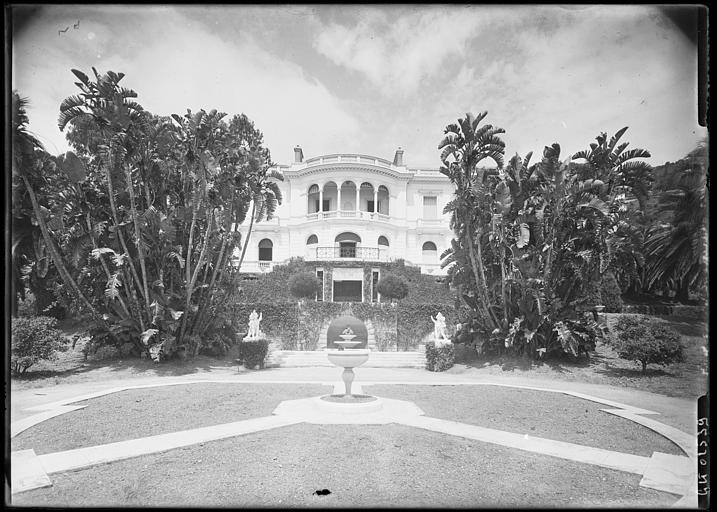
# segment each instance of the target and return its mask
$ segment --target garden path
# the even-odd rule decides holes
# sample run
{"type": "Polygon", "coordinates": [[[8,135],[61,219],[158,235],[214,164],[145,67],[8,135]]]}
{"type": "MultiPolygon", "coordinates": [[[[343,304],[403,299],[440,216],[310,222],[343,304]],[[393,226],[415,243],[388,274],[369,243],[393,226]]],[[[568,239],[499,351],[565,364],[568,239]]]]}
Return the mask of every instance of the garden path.
{"type": "MultiPolygon", "coordinates": [[[[301,422],[322,423],[397,423],[509,447],[644,475],[640,485],[682,495],[677,506],[688,506],[695,503],[696,497],[689,489],[694,489],[696,442],[693,436],[644,415],[659,415],[661,410],[671,415],[683,415],[688,402],[643,392],[588,384],[542,381],[522,378],[518,379],[429,373],[424,370],[367,368],[357,370],[363,387],[373,384],[492,385],[514,386],[556,391],[598,402],[610,406],[604,411],[636,421],[660,433],[682,448],[689,457],[682,457],[655,452],[652,457],[644,457],[542,438],[530,437],[512,433],[427,417],[411,402],[383,399],[389,406],[359,414],[340,414],[340,409],[328,410],[314,398],[281,402],[272,416],[162,435],[38,456],[31,449],[13,453],[14,491],[52,485],[48,474],[175,448],[301,422]],[[649,404],[657,405],[654,411],[645,409],[649,404]],[[599,396],[590,394],[585,391],[599,392],[599,396]]],[[[87,393],[88,384],[60,385],[50,388],[22,390],[12,394],[12,410],[18,412],[12,416],[11,432],[13,436],[32,425],[56,415],[76,409],[71,403],[129,388],[162,386],[193,382],[222,382],[323,383],[339,389],[342,384],[336,382],[336,368],[301,368],[277,369],[239,375],[225,367],[191,376],[135,378],[92,385],[93,393],[87,393]]]]}

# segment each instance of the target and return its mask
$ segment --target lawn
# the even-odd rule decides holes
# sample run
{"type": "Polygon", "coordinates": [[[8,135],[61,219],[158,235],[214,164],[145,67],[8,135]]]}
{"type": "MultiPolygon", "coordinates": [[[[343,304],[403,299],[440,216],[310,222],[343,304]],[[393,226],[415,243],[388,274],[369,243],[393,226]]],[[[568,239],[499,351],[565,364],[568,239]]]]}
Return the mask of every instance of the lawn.
{"type": "Polygon", "coordinates": [[[621,507],[662,508],[671,506],[679,497],[670,494],[639,487],[640,476],[398,425],[317,425],[300,424],[112,463],[52,476],[53,486],[21,493],[13,497],[13,505],[28,506],[114,507],[133,506],[229,507],[269,506],[274,507],[621,507]],[[331,493],[320,497],[314,492],[327,488],[331,493]]]}
{"type": "Polygon", "coordinates": [[[33,448],[37,454],[43,454],[203,427],[270,415],[281,401],[321,395],[330,393],[333,387],[316,384],[265,384],[201,383],[126,390],[76,403],[88,407],[49,419],[22,432],[12,439],[12,451],[33,448]]]}
{"type": "MultiPolygon", "coordinates": [[[[280,401],[329,394],[330,386],[299,384],[197,383],[126,390],[80,402],[85,408],[54,417],[30,428],[12,439],[12,451],[33,448],[37,455],[214,425],[270,415],[280,401]]],[[[375,396],[413,401],[429,416],[512,432],[650,457],[654,451],[684,456],[678,447],[658,434],[638,424],[600,410],[605,405],[562,394],[498,386],[470,385],[462,386],[370,385],[365,390],[375,396]]]]}
{"type": "Polygon", "coordinates": [[[448,386],[428,386],[373,385],[365,387],[365,391],[381,397],[412,401],[428,416],[517,433],[650,457],[654,451],[678,455],[685,455],[675,444],[650,429],[626,419],[601,411],[608,406],[564,394],[498,386],[480,385],[448,386]]]}

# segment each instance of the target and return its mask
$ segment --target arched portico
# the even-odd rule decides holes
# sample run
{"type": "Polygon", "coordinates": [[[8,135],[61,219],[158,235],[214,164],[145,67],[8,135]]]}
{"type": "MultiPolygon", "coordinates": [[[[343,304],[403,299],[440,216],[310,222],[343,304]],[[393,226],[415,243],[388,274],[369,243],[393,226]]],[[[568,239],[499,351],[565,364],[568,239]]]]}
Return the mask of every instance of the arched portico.
{"type": "Polygon", "coordinates": [[[390,195],[388,187],[384,185],[376,185],[372,182],[364,181],[359,184],[351,180],[345,180],[339,185],[333,181],[329,181],[323,184],[312,183],[307,190],[307,215],[323,212],[337,212],[339,216],[352,217],[363,217],[362,212],[372,213],[389,214],[389,201],[390,195]]]}

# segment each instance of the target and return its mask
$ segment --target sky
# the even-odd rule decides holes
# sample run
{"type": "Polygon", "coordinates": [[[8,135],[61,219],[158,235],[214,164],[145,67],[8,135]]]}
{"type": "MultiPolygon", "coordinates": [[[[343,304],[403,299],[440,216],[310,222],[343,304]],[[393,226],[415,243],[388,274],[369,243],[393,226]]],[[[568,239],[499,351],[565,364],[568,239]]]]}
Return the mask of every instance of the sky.
{"type": "Polygon", "coordinates": [[[624,126],[630,127],[621,140],[651,152],[650,164],[657,165],[684,157],[708,132],[697,123],[697,47],[664,12],[653,6],[520,6],[404,5],[396,6],[102,5],[48,5],[30,11],[16,10],[12,55],[12,87],[29,99],[30,129],[53,155],[69,148],[56,123],[63,98],[78,93],[72,67],[92,76],[91,68],[126,73],[122,85],[136,91],[142,107],[160,116],[212,108],[231,115],[245,113],[264,134],[265,143],[277,164],[291,164],[294,146],[301,145],[305,158],[336,153],[362,153],[392,160],[397,146],[404,148],[404,162],[411,168],[439,168],[439,145],[445,126],[468,113],[489,112],[483,122],[505,129],[506,156],[534,151],[537,160],[544,146],[559,142],[563,157],[585,148],[603,131],[611,135],[624,126]]]}

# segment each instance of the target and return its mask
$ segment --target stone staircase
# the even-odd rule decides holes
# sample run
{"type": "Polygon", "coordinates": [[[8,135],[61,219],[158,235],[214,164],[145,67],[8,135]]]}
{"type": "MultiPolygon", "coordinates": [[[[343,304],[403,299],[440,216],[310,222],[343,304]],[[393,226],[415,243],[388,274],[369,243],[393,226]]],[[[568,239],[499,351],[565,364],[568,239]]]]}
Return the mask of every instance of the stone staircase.
{"type": "MultiPolygon", "coordinates": [[[[370,350],[375,351],[377,350],[375,335],[375,329],[372,322],[368,319],[365,323],[367,330],[367,345],[370,350]]],[[[327,346],[327,334],[329,325],[328,321],[320,331],[319,336],[319,349],[324,350],[327,346]]]]}
{"type": "MultiPolygon", "coordinates": [[[[334,365],[329,362],[325,351],[304,351],[276,350],[267,355],[266,367],[314,367],[321,366],[331,367],[334,365]]],[[[361,367],[398,368],[425,368],[425,354],[422,352],[384,352],[372,351],[367,362],[361,367]]]]}

